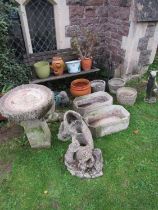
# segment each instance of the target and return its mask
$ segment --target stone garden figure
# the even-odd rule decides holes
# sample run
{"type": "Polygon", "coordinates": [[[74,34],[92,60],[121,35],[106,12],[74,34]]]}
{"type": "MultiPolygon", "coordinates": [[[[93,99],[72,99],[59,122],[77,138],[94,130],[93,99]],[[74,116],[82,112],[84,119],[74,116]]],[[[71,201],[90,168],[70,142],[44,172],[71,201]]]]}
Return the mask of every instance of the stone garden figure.
{"type": "Polygon", "coordinates": [[[146,90],[146,96],[144,100],[146,101],[144,102],[151,103],[156,103],[156,94],[158,91],[158,85],[156,81],[156,76],[158,71],[151,71],[149,76],[146,90]]]}
{"type": "Polygon", "coordinates": [[[65,141],[69,139],[72,139],[72,141],[68,148],[68,149],[65,155],[65,164],[69,172],[73,175],[77,176],[81,178],[95,178],[103,175],[102,169],[103,167],[103,161],[102,154],[100,149],[94,149],[93,139],[90,131],[86,124],[82,119],[81,115],[79,113],[70,110],[70,111],[66,112],[64,116],[64,120],[61,124],[59,131],[58,138],[63,141],[65,141]]]}

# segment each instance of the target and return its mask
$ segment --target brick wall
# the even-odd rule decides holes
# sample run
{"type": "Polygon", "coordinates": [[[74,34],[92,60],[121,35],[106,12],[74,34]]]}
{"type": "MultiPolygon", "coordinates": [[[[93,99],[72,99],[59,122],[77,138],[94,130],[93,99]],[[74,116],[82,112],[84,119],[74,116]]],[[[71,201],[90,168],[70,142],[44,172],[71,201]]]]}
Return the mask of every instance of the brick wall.
{"type": "Polygon", "coordinates": [[[88,28],[94,32],[98,34],[99,40],[99,44],[96,48],[96,53],[95,58],[102,57],[101,61],[106,63],[108,58],[111,58],[115,67],[120,63],[122,63],[124,58],[124,50],[121,49],[122,37],[128,35],[130,24],[129,25],[130,5],[131,0],[73,0],[67,0],[67,4],[69,5],[70,11],[70,25],[66,27],[66,35],[71,37],[74,30],[81,30],[78,28],[88,28]]]}

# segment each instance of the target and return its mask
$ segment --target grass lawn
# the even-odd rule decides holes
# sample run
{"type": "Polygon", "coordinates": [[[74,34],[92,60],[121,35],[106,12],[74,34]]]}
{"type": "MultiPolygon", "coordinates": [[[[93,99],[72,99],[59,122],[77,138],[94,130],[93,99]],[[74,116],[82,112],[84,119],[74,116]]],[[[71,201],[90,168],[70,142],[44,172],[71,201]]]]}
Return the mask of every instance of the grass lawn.
{"type": "Polygon", "coordinates": [[[57,123],[51,125],[52,137],[52,148],[47,150],[34,150],[30,148],[25,138],[14,139],[0,145],[0,209],[3,210],[84,210],[158,210],[158,104],[151,105],[144,103],[144,92],[142,92],[143,87],[142,83],[132,83],[139,88],[139,94],[137,102],[133,107],[126,107],[131,114],[130,126],[128,130],[101,138],[95,140],[95,147],[102,149],[104,161],[104,174],[102,177],[92,180],[81,179],[71,176],[64,166],[63,157],[67,149],[69,142],[65,143],[61,142],[57,139],[57,135],[59,124],[57,123]]]}

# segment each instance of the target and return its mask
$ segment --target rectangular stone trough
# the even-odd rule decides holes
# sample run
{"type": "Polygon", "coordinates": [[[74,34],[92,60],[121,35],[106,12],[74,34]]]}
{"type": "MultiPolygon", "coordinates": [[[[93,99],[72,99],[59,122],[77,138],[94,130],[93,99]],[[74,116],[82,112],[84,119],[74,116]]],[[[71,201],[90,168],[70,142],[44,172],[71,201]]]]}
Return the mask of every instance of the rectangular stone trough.
{"type": "Polygon", "coordinates": [[[90,112],[84,115],[84,119],[92,133],[93,137],[100,137],[114,133],[127,129],[129,125],[130,115],[130,113],[123,107],[119,105],[110,105],[112,106],[107,106],[99,109],[95,111],[90,112]]]}
{"type": "Polygon", "coordinates": [[[75,98],[73,102],[73,107],[76,112],[79,112],[82,116],[88,112],[100,109],[100,108],[108,105],[112,105],[113,103],[113,97],[107,93],[102,91],[98,91],[100,92],[97,92],[87,95],[75,98]]]}

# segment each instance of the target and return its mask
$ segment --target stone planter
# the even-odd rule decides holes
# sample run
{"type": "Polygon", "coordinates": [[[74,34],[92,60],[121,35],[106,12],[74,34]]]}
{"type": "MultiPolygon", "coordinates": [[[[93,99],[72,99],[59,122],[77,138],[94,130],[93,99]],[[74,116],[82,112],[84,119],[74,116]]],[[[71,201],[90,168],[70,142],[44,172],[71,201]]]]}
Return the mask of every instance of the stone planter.
{"type": "Polygon", "coordinates": [[[113,103],[113,98],[109,94],[105,92],[99,91],[100,92],[93,93],[88,95],[75,98],[73,102],[73,106],[75,111],[79,112],[82,116],[88,112],[95,110],[101,109],[100,108],[108,105],[112,105],[113,103]]]}
{"type": "Polygon", "coordinates": [[[91,112],[88,113],[84,115],[84,119],[92,133],[93,137],[100,137],[114,133],[127,129],[129,125],[130,115],[130,113],[123,107],[119,105],[111,105],[113,106],[109,106],[103,107],[95,111],[91,112]]]}
{"type": "Polygon", "coordinates": [[[127,87],[121,87],[123,88],[119,88],[117,91],[117,100],[120,104],[125,105],[134,105],[135,102],[137,97],[137,90],[133,88],[127,87]]]}
{"type": "Polygon", "coordinates": [[[116,94],[117,90],[120,88],[125,86],[125,81],[123,79],[119,78],[114,78],[108,81],[110,82],[108,82],[110,93],[115,94],[116,94]]]}
{"type": "Polygon", "coordinates": [[[106,84],[104,80],[95,80],[91,81],[91,86],[93,94],[94,92],[105,91],[106,85],[106,84]]]}

